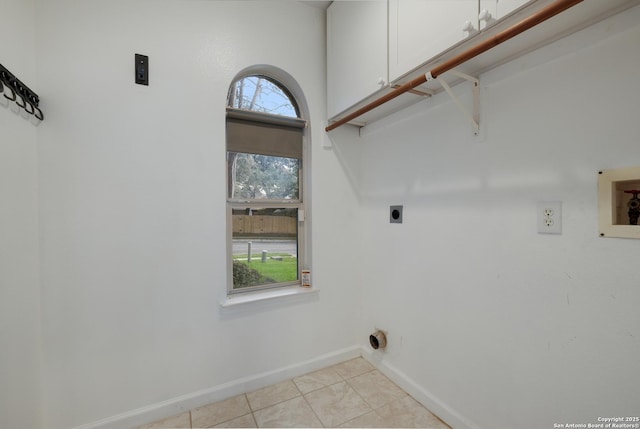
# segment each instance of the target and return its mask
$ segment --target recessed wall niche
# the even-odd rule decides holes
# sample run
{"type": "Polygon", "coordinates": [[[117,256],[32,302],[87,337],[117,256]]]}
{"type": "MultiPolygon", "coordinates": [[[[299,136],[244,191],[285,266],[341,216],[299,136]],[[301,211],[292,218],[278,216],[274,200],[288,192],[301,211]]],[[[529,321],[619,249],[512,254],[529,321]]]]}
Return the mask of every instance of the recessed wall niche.
{"type": "Polygon", "coordinates": [[[632,167],[612,170],[606,170],[599,172],[598,188],[599,204],[599,232],[602,237],[640,238],[640,167],[632,167]]]}

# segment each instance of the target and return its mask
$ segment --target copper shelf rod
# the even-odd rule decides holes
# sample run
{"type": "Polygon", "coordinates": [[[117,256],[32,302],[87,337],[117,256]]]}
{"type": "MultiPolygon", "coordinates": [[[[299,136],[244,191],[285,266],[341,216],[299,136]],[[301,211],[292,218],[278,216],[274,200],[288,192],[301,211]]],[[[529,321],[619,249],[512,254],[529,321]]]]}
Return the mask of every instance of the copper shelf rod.
{"type": "Polygon", "coordinates": [[[557,0],[556,2],[535,13],[530,16],[473,47],[437,66],[427,73],[419,76],[412,80],[398,87],[391,92],[377,99],[326,127],[324,131],[328,132],[364,114],[430,80],[479,55],[537,25],[583,1],[584,0],[557,0]]]}

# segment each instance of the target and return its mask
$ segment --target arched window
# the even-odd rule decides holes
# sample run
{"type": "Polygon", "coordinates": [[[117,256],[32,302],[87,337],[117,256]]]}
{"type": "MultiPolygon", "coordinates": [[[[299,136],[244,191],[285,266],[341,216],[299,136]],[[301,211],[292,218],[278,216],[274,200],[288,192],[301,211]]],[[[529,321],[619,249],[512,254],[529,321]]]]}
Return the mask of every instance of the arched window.
{"type": "Polygon", "coordinates": [[[226,115],[227,200],[230,222],[230,250],[229,261],[232,280],[228,288],[229,294],[266,288],[299,285],[303,259],[304,222],[303,189],[303,165],[305,121],[300,115],[298,104],[288,89],[274,78],[259,74],[241,76],[231,84],[228,95],[226,115]]]}
{"type": "Polygon", "coordinates": [[[245,110],[290,117],[300,117],[299,109],[295,100],[286,88],[276,81],[266,76],[254,75],[250,75],[237,80],[231,85],[228,98],[228,107],[245,110]]]}

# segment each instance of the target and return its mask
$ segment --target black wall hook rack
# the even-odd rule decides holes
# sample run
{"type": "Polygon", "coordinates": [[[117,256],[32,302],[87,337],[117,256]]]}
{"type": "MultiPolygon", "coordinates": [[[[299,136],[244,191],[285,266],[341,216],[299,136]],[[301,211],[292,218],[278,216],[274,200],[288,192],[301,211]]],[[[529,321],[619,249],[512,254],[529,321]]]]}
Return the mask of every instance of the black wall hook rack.
{"type": "Polygon", "coordinates": [[[44,118],[43,112],[39,108],[39,96],[18,79],[7,69],[0,63],[0,91],[4,96],[7,99],[15,102],[28,113],[33,115],[38,119],[42,121],[44,118]]]}

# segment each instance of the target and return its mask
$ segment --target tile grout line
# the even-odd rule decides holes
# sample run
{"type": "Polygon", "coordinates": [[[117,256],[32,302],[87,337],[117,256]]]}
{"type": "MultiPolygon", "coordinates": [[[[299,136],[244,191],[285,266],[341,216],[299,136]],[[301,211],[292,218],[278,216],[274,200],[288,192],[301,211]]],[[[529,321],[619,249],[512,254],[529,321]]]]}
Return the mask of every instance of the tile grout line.
{"type": "MultiPolygon", "coordinates": [[[[305,402],[309,407],[315,416],[322,426],[324,428],[328,427],[326,426],[325,426],[324,422],[321,420],[318,414],[314,408],[312,407],[310,403],[307,399],[304,393],[302,396],[302,397],[305,402]]],[[[312,392],[307,392],[310,393],[312,392]]]]}
{"type": "Polygon", "coordinates": [[[243,393],[243,396],[245,400],[246,401],[250,411],[250,414],[252,418],[256,428],[258,428],[257,420],[255,416],[253,408],[252,409],[251,404],[247,395],[247,393],[243,393]]]}
{"type": "Polygon", "coordinates": [[[326,427],[316,412],[308,401],[304,394],[300,389],[296,382],[294,380],[295,377],[291,379],[291,380],[294,385],[300,394],[303,400],[307,405],[324,429],[326,427]]]}
{"type": "MultiPolygon", "coordinates": [[[[292,381],[298,390],[301,394],[304,401],[309,407],[315,416],[322,426],[323,428],[327,428],[327,427],[311,404],[307,399],[306,395],[340,383],[348,381],[340,374],[334,370],[333,371],[340,379],[340,381],[322,386],[305,393],[302,392],[297,384],[293,378],[292,381]]],[[[328,367],[327,370],[332,367],[328,367]]],[[[343,424],[347,422],[343,422],[343,424]]]]}
{"type": "MultiPolygon", "coordinates": [[[[294,385],[300,394],[287,399],[282,400],[261,408],[255,409],[251,406],[251,403],[248,398],[247,394],[243,394],[246,398],[249,405],[249,408],[252,413],[257,411],[261,411],[265,409],[269,408],[275,405],[281,404],[302,395],[302,394],[293,381],[293,379],[288,379],[279,383],[283,383],[287,381],[291,381],[294,385]]],[[[265,386],[268,387],[270,386],[265,386]]],[[[251,393],[253,392],[248,392],[251,393]]]]}
{"type": "MultiPolygon", "coordinates": [[[[323,428],[327,427],[322,420],[316,411],[308,400],[306,396],[311,393],[334,385],[346,381],[343,376],[338,373],[334,370],[333,371],[340,379],[340,381],[317,388],[305,393],[303,393],[293,379],[292,380],[302,395],[303,399],[312,411],[315,416],[322,426],[323,428]]],[[[328,369],[332,367],[330,367],[323,369],[328,369]]]]}
{"type": "MultiPolygon", "coordinates": [[[[256,428],[258,428],[259,427],[257,421],[256,417],[249,403],[249,406],[250,412],[250,413],[256,428]]],[[[247,396],[246,398],[246,394],[244,394],[245,398],[247,401],[248,404],[249,402],[247,396]]]]}

